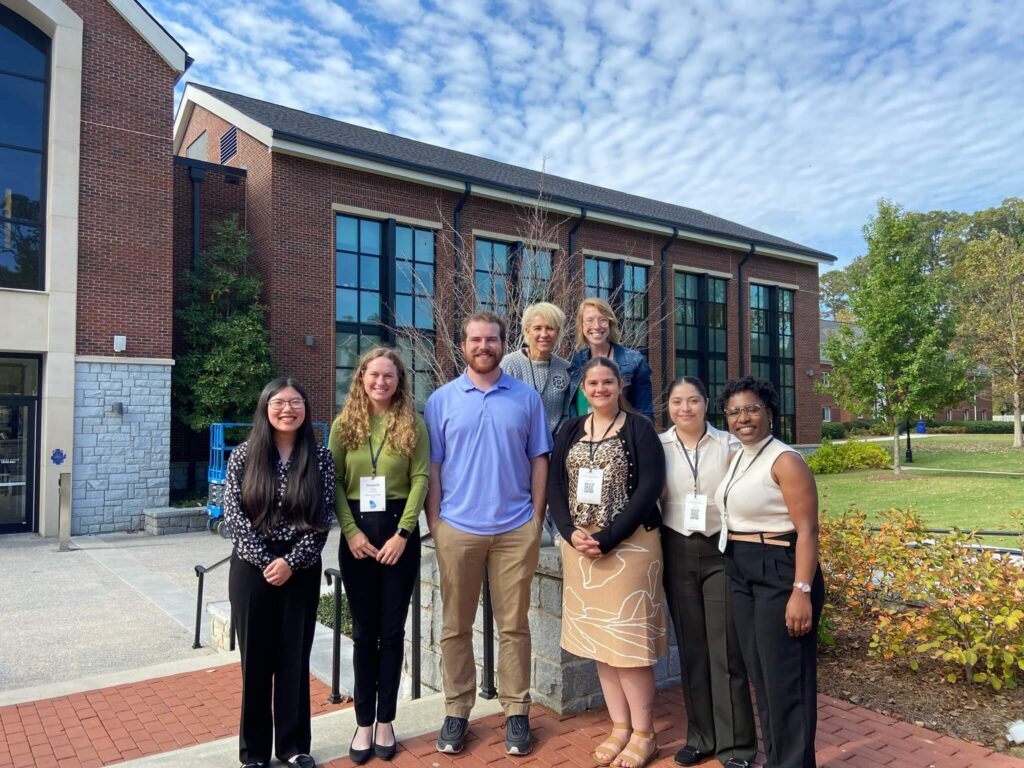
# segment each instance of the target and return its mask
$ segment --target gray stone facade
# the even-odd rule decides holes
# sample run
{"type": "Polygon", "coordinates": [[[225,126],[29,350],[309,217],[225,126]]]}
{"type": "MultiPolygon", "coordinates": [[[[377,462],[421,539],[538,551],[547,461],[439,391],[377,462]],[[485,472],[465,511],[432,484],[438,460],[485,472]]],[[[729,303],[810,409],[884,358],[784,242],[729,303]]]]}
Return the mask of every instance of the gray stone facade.
{"type": "Polygon", "coordinates": [[[75,362],[75,377],[72,534],[80,534],[142,529],[144,508],[166,506],[168,502],[171,405],[171,369],[170,365],[85,362],[75,362]]]}
{"type": "MultiPolygon", "coordinates": [[[[532,640],[531,694],[534,701],[560,714],[571,714],[604,705],[594,661],[578,658],[560,648],[561,621],[562,567],[560,552],[556,547],[543,547],[532,585],[529,617],[532,640]]],[[[440,648],[442,614],[439,579],[433,541],[429,540],[423,544],[421,572],[421,682],[425,693],[442,691],[440,648]]],[[[656,682],[659,687],[679,682],[680,670],[678,652],[670,629],[670,651],[655,667],[656,682]]],[[[474,626],[473,646],[478,681],[482,681],[483,637],[482,609],[479,609],[474,626]]],[[[412,639],[411,626],[407,621],[406,637],[405,674],[409,675],[409,663],[412,639]]],[[[495,659],[497,659],[497,633],[495,629],[495,659]]]]}
{"type": "Polygon", "coordinates": [[[205,507],[184,508],[165,507],[143,509],[144,529],[146,534],[154,536],[193,532],[203,530],[207,530],[210,519],[208,511],[205,507]]]}

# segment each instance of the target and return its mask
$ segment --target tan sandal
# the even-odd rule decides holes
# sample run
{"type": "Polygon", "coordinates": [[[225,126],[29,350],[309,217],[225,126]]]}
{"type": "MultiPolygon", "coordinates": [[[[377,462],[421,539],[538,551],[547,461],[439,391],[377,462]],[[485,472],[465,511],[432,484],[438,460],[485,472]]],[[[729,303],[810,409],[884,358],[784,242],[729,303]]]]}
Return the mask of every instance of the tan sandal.
{"type": "Polygon", "coordinates": [[[619,768],[644,768],[657,757],[660,750],[656,741],[656,735],[654,731],[649,732],[634,730],[628,743],[616,758],[615,765],[619,768]],[[639,742],[647,742],[649,746],[645,754],[640,754],[637,750],[640,746],[639,742]],[[624,757],[627,762],[623,762],[624,757]]]}
{"type": "Polygon", "coordinates": [[[613,731],[622,729],[628,733],[625,737],[615,737],[610,735],[590,754],[596,765],[605,767],[610,766],[626,746],[629,740],[631,727],[629,723],[620,723],[612,722],[613,731]]]}

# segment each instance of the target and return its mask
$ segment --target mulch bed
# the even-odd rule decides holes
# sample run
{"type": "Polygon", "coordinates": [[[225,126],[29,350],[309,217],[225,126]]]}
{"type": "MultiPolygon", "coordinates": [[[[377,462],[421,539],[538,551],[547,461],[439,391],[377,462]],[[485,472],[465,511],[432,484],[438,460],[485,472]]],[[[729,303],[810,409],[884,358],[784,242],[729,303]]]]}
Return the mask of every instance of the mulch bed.
{"type": "Polygon", "coordinates": [[[936,666],[923,665],[916,671],[897,661],[885,661],[867,656],[870,633],[837,633],[835,646],[818,645],[818,687],[820,692],[904,721],[1015,756],[1024,758],[1024,745],[1010,745],[1006,740],[1008,723],[1024,718],[1024,687],[996,692],[988,684],[947,683],[945,673],[936,666]]]}

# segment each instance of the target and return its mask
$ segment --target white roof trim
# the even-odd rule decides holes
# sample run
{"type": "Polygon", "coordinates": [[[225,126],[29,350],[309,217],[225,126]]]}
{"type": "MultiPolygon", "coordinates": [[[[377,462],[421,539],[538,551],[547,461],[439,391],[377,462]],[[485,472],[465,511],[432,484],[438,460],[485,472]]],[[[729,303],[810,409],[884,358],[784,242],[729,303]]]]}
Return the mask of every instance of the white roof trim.
{"type": "Polygon", "coordinates": [[[111,6],[121,14],[126,20],[174,70],[180,74],[185,71],[187,63],[187,53],[154,19],[136,0],[108,0],[111,6]]]}
{"type": "MultiPolygon", "coordinates": [[[[420,171],[348,154],[342,151],[317,148],[293,140],[274,137],[270,128],[251,119],[205,91],[187,85],[175,123],[174,153],[178,153],[193,105],[200,105],[267,145],[271,151],[444,189],[461,192],[465,190],[465,182],[430,172],[420,171]]],[[[582,216],[581,207],[489,187],[473,181],[471,195],[521,205],[538,205],[545,210],[574,217],[582,216]]],[[[585,221],[609,223],[629,229],[671,236],[673,227],[635,217],[588,209],[585,221]]],[[[751,244],[749,240],[699,233],[679,227],[677,238],[747,252],[751,244]]],[[[825,260],[813,256],[791,252],[779,247],[770,247],[757,244],[755,253],[815,265],[825,260]]]]}

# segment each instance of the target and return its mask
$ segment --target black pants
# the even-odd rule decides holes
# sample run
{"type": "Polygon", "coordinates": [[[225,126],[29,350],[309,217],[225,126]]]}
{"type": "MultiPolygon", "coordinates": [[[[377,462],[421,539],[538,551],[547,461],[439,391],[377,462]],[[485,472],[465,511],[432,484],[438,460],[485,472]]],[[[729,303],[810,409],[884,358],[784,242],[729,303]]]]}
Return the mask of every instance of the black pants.
{"type": "Polygon", "coordinates": [[[748,679],[737,634],[731,617],[730,582],[725,570],[725,558],[717,549],[717,535],[708,536],[698,533],[685,536],[668,527],[662,527],[662,543],[665,567],[664,580],[669,610],[674,626],[682,669],[682,688],[687,715],[687,733],[686,744],[705,754],[714,754],[723,764],[732,757],[753,762],[757,752],[757,737],[748,679]]]}
{"type": "Polygon", "coordinates": [[[727,553],[727,570],[732,584],[732,608],[746,666],[754,684],[766,756],[766,768],[814,768],[816,764],[814,747],[817,720],[816,683],[816,635],[824,599],[824,583],[820,567],[816,568],[811,594],[813,622],[811,632],[800,637],[790,637],[785,622],[786,606],[793,593],[795,574],[795,533],[787,547],[759,543],[729,542],[727,553]]]}
{"type": "Polygon", "coordinates": [[[239,746],[240,763],[268,763],[271,758],[271,741],[273,733],[275,754],[282,760],[310,751],[311,740],[310,705],[310,656],[314,633],[319,595],[319,581],[322,569],[320,559],[312,567],[296,570],[284,585],[272,586],[265,580],[261,569],[242,559],[235,552],[230,563],[229,588],[232,622],[237,634],[240,650],[243,682],[239,746]]]}
{"type": "MultiPolygon", "coordinates": [[[[404,629],[415,581],[419,577],[420,557],[420,537],[418,525],[407,539],[405,551],[394,565],[383,565],[372,558],[357,559],[352,554],[345,540],[341,541],[339,557],[344,587],[352,617],[353,633],[354,698],[357,725],[370,726],[376,721],[387,723],[395,718],[404,651],[404,629]]],[[[388,500],[385,512],[360,513],[358,500],[348,500],[357,524],[373,545],[379,549],[395,534],[406,500],[388,500]]]]}

